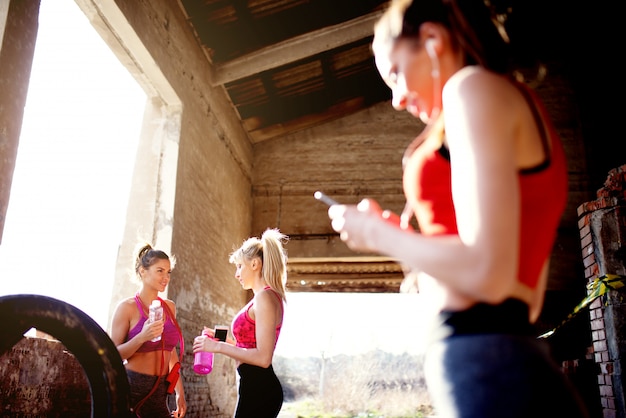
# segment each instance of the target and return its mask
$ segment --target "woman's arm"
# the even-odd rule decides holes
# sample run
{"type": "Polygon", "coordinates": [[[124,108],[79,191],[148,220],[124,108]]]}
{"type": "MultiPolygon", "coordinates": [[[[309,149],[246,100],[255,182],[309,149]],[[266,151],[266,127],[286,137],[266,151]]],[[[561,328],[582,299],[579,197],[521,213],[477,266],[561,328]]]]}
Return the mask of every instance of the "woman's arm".
{"type": "MultiPolygon", "coordinates": [[[[187,408],[183,384],[182,373],[182,368],[178,370],[181,374],[178,379],[175,386],[176,398],[176,403],[177,407],[175,411],[172,412],[172,416],[177,417],[181,417],[185,415],[187,408]]],[[[171,371],[175,364],[179,362],[179,358],[176,349],[173,349],[170,356],[169,369],[171,371]]]]}
{"type": "Polygon", "coordinates": [[[440,270],[438,279],[458,291],[483,301],[497,303],[509,296],[517,283],[521,216],[518,155],[520,150],[520,115],[523,111],[519,93],[508,79],[477,67],[466,67],[449,80],[444,89],[445,129],[451,157],[453,198],[461,248],[455,255],[464,269],[460,278],[440,270]]]}
{"type": "Polygon", "coordinates": [[[515,105],[510,103],[511,98],[505,80],[492,74],[461,72],[456,80],[451,79],[444,92],[444,102],[447,144],[451,153],[453,197],[459,235],[427,236],[403,230],[382,218],[380,207],[374,202],[367,200],[356,206],[334,206],[329,209],[329,215],[333,221],[333,226],[353,249],[375,251],[395,258],[404,264],[437,279],[440,283],[475,300],[497,302],[507,297],[516,282],[519,230],[519,192],[515,154],[515,105]]]}
{"type": "Polygon", "coordinates": [[[256,324],[255,330],[256,336],[256,352],[252,357],[253,364],[262,367],[268,367],[271,365],[276,343],[276,327],[282,320],[279,314],[281,308],[280,303],[272,291],[265,290],[256,295],[253,309],[254,317],[256,324]]]}
{"type": "Polygon", "coordinates": [[[273,357],[275,345],[276,327],[281,320],[279,316],[280,308],[280,303],[275,296],[268,291],[259,292],[255,297],[255,303],[249,314],[254,314],[254,318],[256,325],[256,348],[244,348],[238,347],[227,342],[216,341],[206,336],[199,336],[195,338],[193,348],[194,353],[201,351],[206,351],[219,353],[232,358],[239,362],[258,366],[266,368],[271,364],[273,357]]]}
{"type": "MultiPolygon", "coordinates": [[[[203,334],[208,336],[211,338],[215,338],[215,329],[208,327],[204,326],[203,329],[203,334]]],[[[225,342],[231,345],[235,345],[237,343],[234,339],[227,335],[225,342]]]]}
{"type": "Polygon", "coordinates": [[[127,300],[121,302],[116,309],[112,320],[111,333],[111,338],[118,350],[123,360],[129,359],[143,343],[161,334],[163,329],[163,321],[159,321],[149,324],[147,320],[140,333],[128,341],[125,342],[127,336],[130,329],[130,323],[134,307],[134,301],[130,304],[127,300]]]}

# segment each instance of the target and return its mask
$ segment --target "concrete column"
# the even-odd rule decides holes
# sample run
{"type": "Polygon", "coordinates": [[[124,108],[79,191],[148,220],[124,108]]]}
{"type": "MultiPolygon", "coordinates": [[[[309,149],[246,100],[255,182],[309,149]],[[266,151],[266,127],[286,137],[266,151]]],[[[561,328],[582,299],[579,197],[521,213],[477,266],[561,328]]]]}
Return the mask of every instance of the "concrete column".
{"type": "Polygon", "coordinates": [[[11,188],[12,181],[30,76],[38,28],[38,23],[40,0],[0,0],[0,244],[1,244],[11,188]]]}
{"type": "MultiPolygon", "coordinates": [[[[119,301],[134,294],[139,286],[134,281],[135,250],[138,244],[148,242],[156,248],[171,254],[172,229],[178,155],[178,144],[180,133],[180,108],[165,105],[159,98],[151,98],[147,103],[134,168],[123,239],[119,249],[107,328],[109,331],[112,314],[119,301]]],[[[167,297],[167,288],[162,297],[167,297]]]]}

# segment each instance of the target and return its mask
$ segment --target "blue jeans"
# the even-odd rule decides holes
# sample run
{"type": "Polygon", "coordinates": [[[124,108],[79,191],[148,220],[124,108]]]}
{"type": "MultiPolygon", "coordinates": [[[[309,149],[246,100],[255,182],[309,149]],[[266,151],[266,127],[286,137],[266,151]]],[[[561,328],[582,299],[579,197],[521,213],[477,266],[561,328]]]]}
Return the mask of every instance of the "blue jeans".
{"type": "Polygon", "coordinates": [[[574,388],[552,359],[546,342],[537,338],[529,324],[526,305],[518,301],[507,301],[500,306],[482,305],[464,312],[444,313],[426,352],[425,371],[428,388],[437,416],[444,418],[551,418],[555,417],[582,418],[589,417],[584,406],[574,388]]]}

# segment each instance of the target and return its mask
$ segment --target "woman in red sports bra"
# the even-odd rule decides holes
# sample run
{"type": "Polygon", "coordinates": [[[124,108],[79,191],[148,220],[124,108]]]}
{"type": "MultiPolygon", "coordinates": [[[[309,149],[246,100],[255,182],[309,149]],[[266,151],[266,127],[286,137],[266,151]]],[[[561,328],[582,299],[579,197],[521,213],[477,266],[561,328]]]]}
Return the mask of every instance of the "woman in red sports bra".
{"type": "Polygon", "coordinates": [[[204,351],[224,354],[237,361],[238,385],[238,397],[234,418],[275,418],[280,411],[283,401],[282,385],[273,370],[272,363],[274,352],[283,321],[285,294],[287,256],[282,243],[288,238],[276,229],[267,229],[260,238],[255,237],[247,239],[242,246],[230,255],[230,262],[236,265],[235,276],[244,290],[253,290],[254,298],[241,309],[232,322],[231,328],[234,339],[228,339],[224,342],[214,340],[214,329],[204,328],[205,335],[197,336],[194,341],[193,348],[194,353],[204,351]]]}
{"type": "Polygon", "coordinates": [[[544,108],[531,90],[511,76],[508,46],[483,0],[393,0],[375,28],[373,47],[377,69],[392,91],[392,105],[421,119],[427,126],[405,151],[403,185],[407,206],[399,218],[383,212],[377,203],[366,198],[358,205],[334,205],[328,210],[333,227],[353,250],[374,252],[393,257],[412,271],[408,277],[417,278],[415,285],[433,307],[436,319],[426,355],[425,372],[430,393],[437,415],[445,418],[570,417],[587,417],[585,409],[569,383],[550,358],[545,342],[537,340],[533,324],[541,312],[547,279],[549,258],[567,196],[566,163],[561,145],[544,108]],[[411,217],[416,216],[419,232],[409,228],[411,217]]]}
{"type": "Polygon", "coordinates": [[[171,300],[161,299],[164,310],[164,320],[152,322],[148,321],[148,310],[152,301],[158,299],[158,293],[165,290],[170,281],[170,276],[175,260],[161,250],[153,249],[151,245],[145,244],[138,250],[135,265],[135,272],[141,284],[138,292],[134,296],[122,300],[117,306],[112,319],[111,337],[124,361],[131,391],[130,406],[138,417],[153,418],[184,417],[187,409],[182,380],[179,378],[175,385],[176,399],[176,410],[170,411],[167,404],[168,382],[166,378],[172,367],[176,367],[179,359],[176,349],[180,339],[179,329],[175,323],[176,306],[171,300]],[[150,341],[161,335],[161,340],[156,342],[150,341]]]}

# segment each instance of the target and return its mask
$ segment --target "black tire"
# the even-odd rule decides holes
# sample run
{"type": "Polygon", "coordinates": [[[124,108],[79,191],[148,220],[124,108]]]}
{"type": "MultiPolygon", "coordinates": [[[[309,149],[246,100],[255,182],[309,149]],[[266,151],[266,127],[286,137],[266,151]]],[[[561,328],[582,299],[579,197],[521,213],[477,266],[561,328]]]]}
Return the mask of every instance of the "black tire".
{"type": "Polygon", "coordinates": [[[91,417],[131,417],[130,406],[130,389],[125,369],[122,360],[116,347],[107,334],[92,318],[77,308],[65,302],[46,296],[27,294],[0,296],[0,320],[4,323],[0,327],[0,355],[4,354],[23,338],[24,333],[33,327],[55,337],[72,353],[84,369],[91,392],[91,417]]]}

